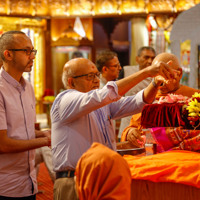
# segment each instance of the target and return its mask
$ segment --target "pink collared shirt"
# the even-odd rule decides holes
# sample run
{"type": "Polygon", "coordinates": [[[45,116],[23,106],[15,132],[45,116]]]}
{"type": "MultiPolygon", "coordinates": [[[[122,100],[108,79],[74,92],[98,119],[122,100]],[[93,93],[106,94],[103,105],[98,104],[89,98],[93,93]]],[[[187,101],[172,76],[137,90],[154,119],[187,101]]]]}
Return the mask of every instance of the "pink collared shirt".
{"type": "MultiPolygon", "coordinates": [[[[35,138],[35,129],[34,125],[36,117],[35,116],[35,97],[33,89],[30,83],[23,78],[21,79],[20,83],[11,77],[2,67],[0,71],[0,130],[7,130],[8,137],[19,140],[27,140],[35,138]]],[[[35,162],[35,151],[33,150],[23,152],[19,153],[8,153],[0,154],[0,196],[17,197],[29,196],[35,194],[37,191],[37,183],[35,170],[34,166],[35,162]],[[34,187],[34,191],[32,193],[32,183],[34,187]]]]}

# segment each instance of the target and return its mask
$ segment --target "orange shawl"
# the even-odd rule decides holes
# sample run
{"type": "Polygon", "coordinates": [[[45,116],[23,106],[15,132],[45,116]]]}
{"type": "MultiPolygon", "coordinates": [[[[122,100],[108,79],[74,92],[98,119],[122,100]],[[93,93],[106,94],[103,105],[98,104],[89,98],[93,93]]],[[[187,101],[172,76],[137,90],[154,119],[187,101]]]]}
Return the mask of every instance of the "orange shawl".
{"type": "MultiPolygon", "coordinates": [[[[130,128],[135,127],[139,129],[141,129],[141,113],[140,113],[133,115],[130,122],[129,126],[125,128],[123,132],[122,133],[121,138],[121,142],[126,141],[127,134],[130,128]]],[[[192,95],[196,92],[200,92],[200,90],[196,89],[186,86],[182,85],[179,89],[172,93],[178,95],[179,95],[179,94],[184,96],[191,97],[192,97],[192,95]]],[[[167,93],[168,94],[163,94],[158,91],[157,95],[156,96],[156,100],[158,100],[161,96],[165,96],[169,94],[167,93]]]]}
{"type": "Polygon", "coordinates": [[[131,170],[132,179],[148,180],[154,182],[170,182],[183,184],[190,185],[195,187],[200,188],[200,153],[193,152],[189,151],[179,150],[174,150],[166,152],[157,154],[149,156],[141,157],[126,155],[124,157],[127,161],[131,170]]]}
{"type": "Polygon", "coordinates": [[[82,156],[78,162],[76,169],[76,186],[80,200],[105,200],[109,199],[116,200],[130,199],[131,191],[131,179],[130,170],[128,165],[121,155],[99,143],[93,143],[90,149],[85,153],[82,156]]]}

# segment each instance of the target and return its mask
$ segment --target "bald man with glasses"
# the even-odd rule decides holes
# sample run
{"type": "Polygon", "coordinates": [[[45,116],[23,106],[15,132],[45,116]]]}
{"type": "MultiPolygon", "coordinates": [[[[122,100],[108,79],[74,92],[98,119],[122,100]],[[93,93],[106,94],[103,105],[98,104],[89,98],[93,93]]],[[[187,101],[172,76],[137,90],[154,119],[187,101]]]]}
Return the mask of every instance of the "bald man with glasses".
{"type": "Polygon", "coordinates": [[[51,112],[52,132],[52,150],[54,171],[56,172],[56,180],[54,184],[54,200],[73,200],[78,198],[75,191],[74,173],[78,160],[87,149],[89,149],[93,142],[98,142],[116,151],[116,145],[115,132],[113,128],[113,119],[119,118],[136,113],[140,112],[145,104],[153,102],[155,96],[157,92],[158,88],[152,83],[146,88],[134,96],[122,97],[127,91],[145,78],[160,75],[166,79],[170,79],[175,75],[166,63],[157,63],[125,78],[117,81],[110,81],[101,89],[99,89],[100,82],[99,77],[99,72],[94,63],[87,59],[83,58],[76,58],[67,62],[63,69],[62,80],[66,90],[59,94],[57,96],[52,106],[51,112]]]}

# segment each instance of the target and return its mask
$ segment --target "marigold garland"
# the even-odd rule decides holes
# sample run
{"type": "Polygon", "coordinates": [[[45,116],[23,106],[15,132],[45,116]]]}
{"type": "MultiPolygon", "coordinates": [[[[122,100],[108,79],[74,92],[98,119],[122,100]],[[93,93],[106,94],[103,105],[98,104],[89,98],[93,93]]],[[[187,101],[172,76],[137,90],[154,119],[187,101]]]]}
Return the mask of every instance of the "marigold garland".
{"type": "Polygon", "coordinates": [[[195,92],[195,94],[194,94],[186,107],[186,109],[188,112],[188,117],[187,117],[190,123],[194,128],[195,129],[200,126],[200,119],[199,121],[200,117],[200,93],[195,92]]]}

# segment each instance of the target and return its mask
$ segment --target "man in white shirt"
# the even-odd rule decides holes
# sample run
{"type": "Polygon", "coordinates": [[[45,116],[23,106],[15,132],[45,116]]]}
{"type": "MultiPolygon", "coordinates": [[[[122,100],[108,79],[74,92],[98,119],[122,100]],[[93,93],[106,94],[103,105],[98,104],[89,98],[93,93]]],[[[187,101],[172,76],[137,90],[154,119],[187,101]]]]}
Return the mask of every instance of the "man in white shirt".
{"type": "Polygon", "coordinates": [[[122,68],[121,67],[120,63],[118,59],[117,53],[114,52],[109,50],[105,50],[101,52],[97,55],[96,64],[97,68],[101,74],[100,77],[100,88],[101,88],[106,85],[107,82],[109,81],[113,81],[117,80],[117,79],[122,68]]]}
{"type": "MultiPolygon", "coordinates": [[[[100,75],[100,88],[103,88],[106,84],[109,81],[113,81],[117,80],[117,79],[122,68],[118,59],[117,53],[114,52],[109,50],[105,50],[101,52],[97,55],[96,64],[97,68],[101,74],[100,75]]],[[[113,124],[115,130],[116,136],[117,139],[118,130],[117,132],[116,128],[116,122],[114,119],[113,124]]]]}
{"type": "Polygon", "coordinates": [[[52,130],[52,150],[54,170],[56,171],[56,180],[54,186],[54,200],[63,200],[68,199],[72,200],[77,199],[74,185],[74,174],[76,165],[79,159],[86,150],[89,149],[93,142],[98,142],[116,151],[116,142],[115,133],[113,127],[113,120],[129,115],[140,112],[145,104],[153,102],[155,96],[157,92],[158,88],[155,84],[151,83],[143,90],[134,96],[124,97],[122,96],[130,89],[145,78],[160,75],[167,79],[171,79],[174,75],[174,73],[166,63],[158,63],[117,81],[110,81],[101,89],[99,89],[99,77],[100,73],[94,63],[87,59],[83,58],[77,58],[69,61],[64,65],[62,79],[66,90],[59,94],[56,98],[52,106],[51,112],[52,130]]]}
{"type": "MultiPolygon", "coordinates": [[[[155,50],[152,47],[148,46],[144,46],[139,49],[136,58],[136,62],[139,64],[135,66],[124,66],[123,69],[124,73],[124,77],[126,77],[143,69],[151,65],[154,58],[155,58],[156,54],[155,50]]],[[[141,90],[148,86],[152,79],[153,78],[149,77],[148,78],[142,81],[128,91],[125,95],[125,96],[129,96],[134,95],[141,90]]],[[[118,137],[120,141],[121,135],[121,134],[126,127],[129,126],[130,121],[132,116],[128,116],[121,119],[121,120],[118,137]]]]}

